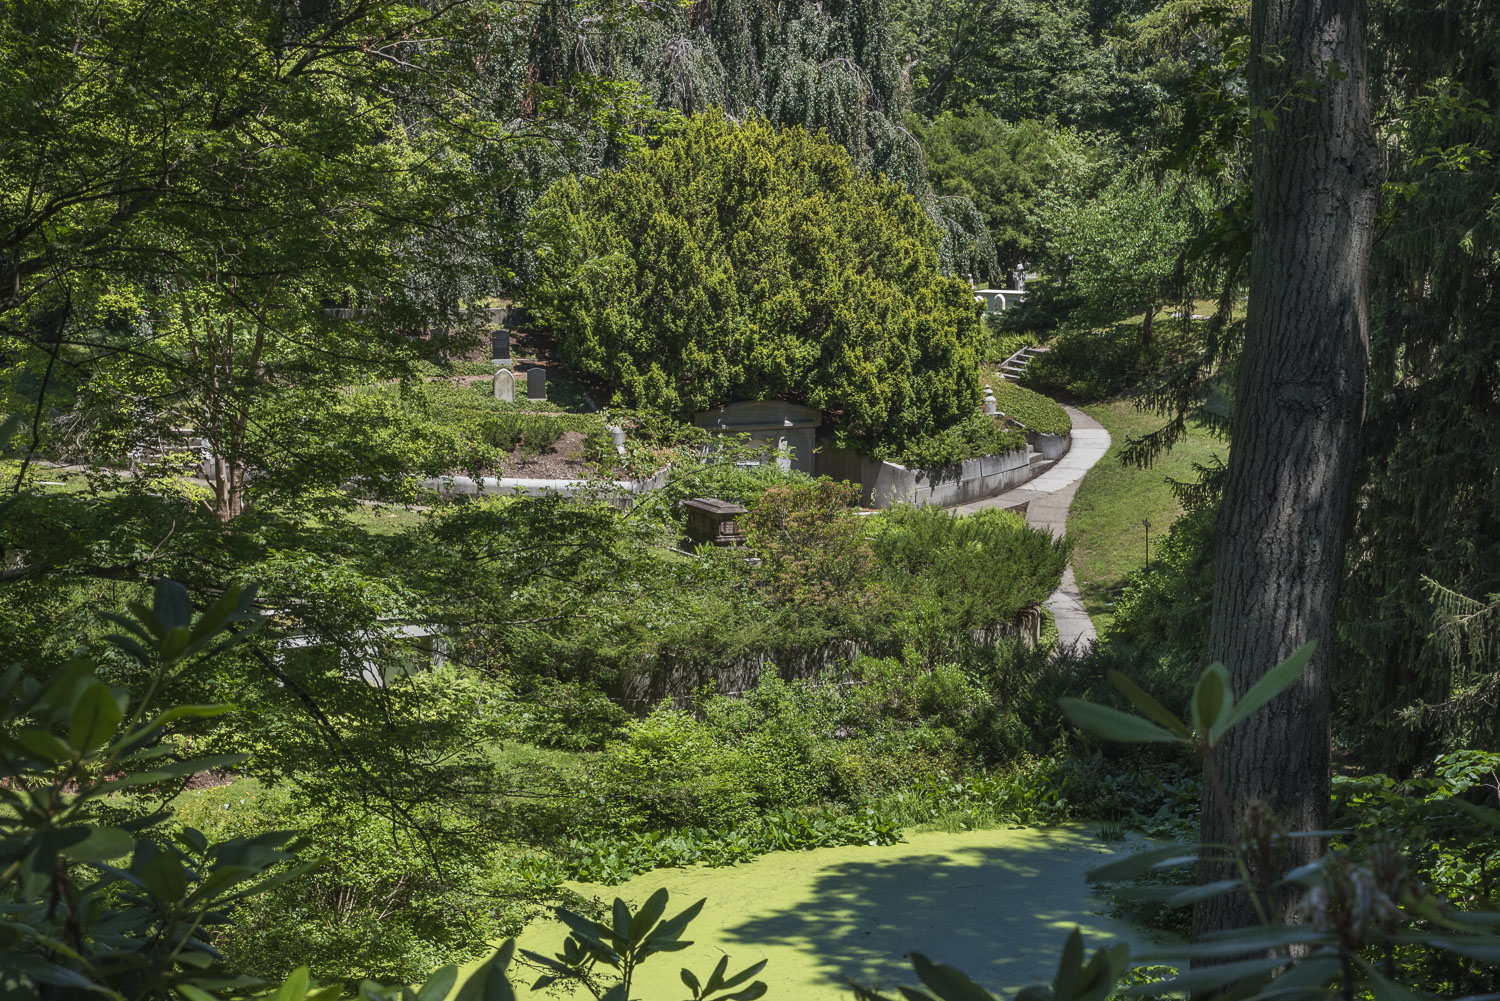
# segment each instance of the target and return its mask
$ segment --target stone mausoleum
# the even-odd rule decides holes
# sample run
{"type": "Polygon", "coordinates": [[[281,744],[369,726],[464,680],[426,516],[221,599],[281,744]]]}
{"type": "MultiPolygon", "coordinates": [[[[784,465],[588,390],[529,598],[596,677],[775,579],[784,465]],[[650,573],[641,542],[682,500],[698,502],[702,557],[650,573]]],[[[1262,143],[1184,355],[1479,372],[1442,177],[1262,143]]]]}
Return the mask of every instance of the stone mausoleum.
{"type": "Polygon", "coordinates": [[[775,400],[737,402],[696,414],[693,419],[695,425],[716,433],[728,435],[748,435],[749,444],[764,446],[767,461],[775,460],[780,467],[814,474],[815,431],[821,422],[821,412],[816,408],[775,400]]]}

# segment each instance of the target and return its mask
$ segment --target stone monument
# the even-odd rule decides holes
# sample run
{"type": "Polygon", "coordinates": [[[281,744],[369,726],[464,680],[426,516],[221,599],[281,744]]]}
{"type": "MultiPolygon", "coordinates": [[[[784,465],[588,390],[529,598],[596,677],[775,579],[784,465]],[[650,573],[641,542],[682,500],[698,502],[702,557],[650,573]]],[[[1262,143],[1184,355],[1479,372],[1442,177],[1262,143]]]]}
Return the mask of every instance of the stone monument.
{"type": "Polygon", "coordinates": [[[515,395],[515,377],[508,368],[501,368],[496,373],[493,380],[493,390],[495,399],[513,403],[515,395]]]}
{"type": "Polygon", "coordinates": [[[679,502],[679,506],[686,511],[687,517],[686,529],[688,541],[696,543],[709,543],[721,548],[739,547],[745,543],[745,533],[736,519],[748,513],[745,508],[716,498],[695,498],[679,502]]]}
{"type": "Polygon", "coordinates": [[[496,366],[502,368],[513,368],[513,360],[511,356],[510,339],[510,331],[503,329],[492,331],[492,363],[496,366]]]}
{"type": "Polygon", "coordinates": [[[546,369],[541,366],[534,366],[526,371],[527,381],[527,391],[528,399],[532,401],[546,400],[546,369]]]}

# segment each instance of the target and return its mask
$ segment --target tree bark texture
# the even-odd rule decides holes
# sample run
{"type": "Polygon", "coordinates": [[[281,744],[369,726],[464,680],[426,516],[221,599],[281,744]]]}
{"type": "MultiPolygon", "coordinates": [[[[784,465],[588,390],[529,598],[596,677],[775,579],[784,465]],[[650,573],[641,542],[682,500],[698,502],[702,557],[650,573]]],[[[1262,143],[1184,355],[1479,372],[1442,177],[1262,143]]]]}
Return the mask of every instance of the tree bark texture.
{"type": "MultiPolygon", "coordinates": [[[[1318,641],[1317,654],[1297,685],[1231,732],[1217,756],[1236,825],[1250,800],[1267,802],[1289,831],[1326,827],[1329,792],[1329,682],[1345,520],[1351,493],[1363,408],[1368,353],[1367,278],[1378,192],[1377,158],[1367,96],[1365,5],[1361,0],[1254,0],[1251,61],[1253,239],[1246,335],[1238,372],[1229,466],[1221,511],[1210,652],[1228,667],[1237,695],[1308,640],[1318,641]]],[[[1257,916],[1248,898],[1233,895],[1201,904],[1195,916],[1196,933],[1253,924],[1257,916]]],[[[1204,801],[1203,841],[1235,842],[1218,804],[1204,801]]],[[[1318,857],[1321,845],[1311,839],[1296,841],[1285,867],[1318,857]]],[[[1286,917],[1291,900],[1277,901],[1286,917]]]]}

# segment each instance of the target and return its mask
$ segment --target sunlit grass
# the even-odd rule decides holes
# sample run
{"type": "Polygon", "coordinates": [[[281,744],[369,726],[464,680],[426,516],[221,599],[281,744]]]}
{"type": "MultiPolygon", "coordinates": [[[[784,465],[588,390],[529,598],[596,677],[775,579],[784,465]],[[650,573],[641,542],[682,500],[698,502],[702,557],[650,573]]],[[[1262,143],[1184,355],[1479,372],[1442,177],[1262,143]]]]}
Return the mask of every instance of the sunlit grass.
{"type": "Polygon", "coordinates": [[[1113,440],[1108,454],[1086,474],[1069,511],[1068,530],[1074,541],[1073,565],[1084,603],[1097,629],[1103,632],[1112,618],[1112,605],[1129,573],[1141,567],[1146,559],[1147,531],[1141,522],[1149,521],[1152,547],[1183,512],[1181,507],[1167,480],[1190,481],[1196,479],[1193,463],[1207,464],[1214,455],[1226,456],[1228,444],[1201,427],[1192,427],[1184,440],[1151,467],[1144,469],[1122,465],[1119,456],[1129,437],[1152,432],[1167,422],[1158,415],[1139,411],[1129,399],[1117,399],[1080,407],[1108,430],[1113,440]]]}

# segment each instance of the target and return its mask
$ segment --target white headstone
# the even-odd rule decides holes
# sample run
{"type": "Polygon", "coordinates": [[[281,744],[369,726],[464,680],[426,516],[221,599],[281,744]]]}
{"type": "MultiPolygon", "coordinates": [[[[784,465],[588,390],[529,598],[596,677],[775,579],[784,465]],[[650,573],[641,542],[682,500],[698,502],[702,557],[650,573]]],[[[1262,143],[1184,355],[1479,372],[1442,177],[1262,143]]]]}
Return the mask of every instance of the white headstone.
{"type": "Polygon", "coordinates": [[[494,399],[513,402],[515,394],[515,377],[508,368],[502,368],[496,372],[493,381],[494,399]]]}
{"type": "Polygon", "coordinates": [[[997,403],[991,386],[985,385],[984,389],[983,406],[984,414],[993,416],[997,414],[997,403]]]}

